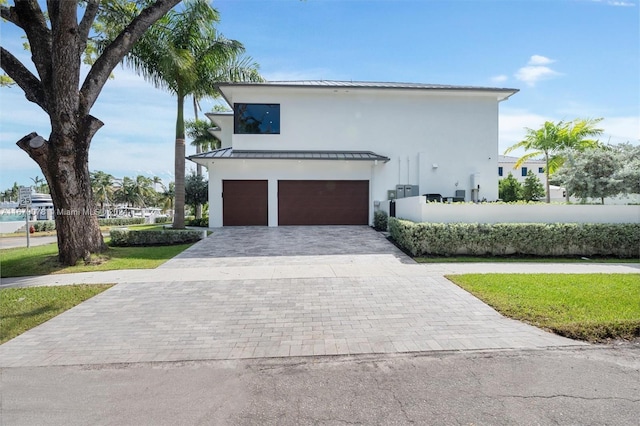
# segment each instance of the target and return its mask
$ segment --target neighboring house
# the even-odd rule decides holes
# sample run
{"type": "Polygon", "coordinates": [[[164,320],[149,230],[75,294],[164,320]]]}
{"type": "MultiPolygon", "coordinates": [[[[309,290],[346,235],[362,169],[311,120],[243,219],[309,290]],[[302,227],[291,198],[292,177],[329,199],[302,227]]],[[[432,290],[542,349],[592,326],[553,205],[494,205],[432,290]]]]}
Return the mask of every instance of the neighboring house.
{"type": "Polygon", "coordinates": [[[502,155],[498,155],[498,179],[502,179],[506,177],[511,173],[516,179],[522,183],[524,183],[529,171],[533,172],[533,175],[539,178],[544,186],[546,181],[545,169],[546,164],[544,159],[530,159],[522,164],[519,168],[514,168],[515,165],[519,158],[502,155]]]}
{"type": "MultiPolygon", "coordinates": [[[[514,168],[515,165],[519,158],[510,156],[499,155],[498,164],[498,179],[502,179],[507,177],[511,173],[520,183],[524,184],[529,171],[538,178],[544,187],[546,188],[546,176],[545,172],[546,162],[542,159],[530,159],[522,164],[519,168],[514,168]]],[[[550,201],[555,202],[565,202],[565,191],[563,187],[552,185],[550,185],[550,201]]]]}
{"type": "Polygon", "coordinates": [[[234,112],[206,114],[216,126],[212,131],[222,142],[221,149],[191,156],[190,160],[207,167],[209,174],[209,226],[214,227],[237,225],[372,224],[374,210],[382,201],[401,196],[404,189],[412,195],[433,194],[470,200],[496,200],[498,196],[498,129],[499,103],[516,93],[517,89],[394,83],[315,81],[243,83],[221,83],[218,88],[234,112]]]}

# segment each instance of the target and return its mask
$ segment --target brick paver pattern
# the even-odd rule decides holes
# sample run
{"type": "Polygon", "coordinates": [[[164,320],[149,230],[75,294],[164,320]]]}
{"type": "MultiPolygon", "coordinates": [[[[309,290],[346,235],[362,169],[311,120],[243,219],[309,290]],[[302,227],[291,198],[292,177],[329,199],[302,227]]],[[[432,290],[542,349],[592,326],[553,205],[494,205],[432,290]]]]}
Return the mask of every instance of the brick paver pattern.
{"type": "Polygon", "coordinates": [[[296,227],[292,228],[245,228],[223,229],[151,273],[149,282],[119,284],[42,325],[0,346],[0,367],[227,359],[319,355],[338,355],[405,352],[550,347],[582,344],[504,317],[439,274],[430,272],[427,266],[415,264],[381,235],[367,227],[296,227]],[[275,265],[290,265],[289,278],[261,278],[224,280],[207,278],[208,267],[275,265]],[[306,278],[305,271],[323,262],[349,268],[341,277],[306,278]],[[201,279],[187,281],[163,281],[161,272],[177,268],[201,270],[201,279]],[[366,271],[375,263],[377,276],[369,276],[366,271]],[[411,273],[399,276],[397,268],[407,268],[411,273]],[[384,273],[384,262],[389,265],[389,274],[384,273]]]}

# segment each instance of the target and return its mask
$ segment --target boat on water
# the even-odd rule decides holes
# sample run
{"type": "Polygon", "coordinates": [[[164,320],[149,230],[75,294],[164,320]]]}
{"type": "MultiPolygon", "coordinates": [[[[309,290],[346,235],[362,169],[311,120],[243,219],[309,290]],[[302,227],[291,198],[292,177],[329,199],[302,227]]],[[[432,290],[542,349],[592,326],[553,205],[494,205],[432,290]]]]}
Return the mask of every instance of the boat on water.
{"type": "MultiPolygon", "coordinates": [[[[50,194],[45,194],[32,192],[31,197],[30,215],[29,220],[53,220],[55,215],[55,211],[51,196],[50,194]]],[[[9,221],[18,221],[25,219],[26,206],[20,205],[17,201],[4,201],[0,203],[0,221],[6,222],[9,221]]]]}

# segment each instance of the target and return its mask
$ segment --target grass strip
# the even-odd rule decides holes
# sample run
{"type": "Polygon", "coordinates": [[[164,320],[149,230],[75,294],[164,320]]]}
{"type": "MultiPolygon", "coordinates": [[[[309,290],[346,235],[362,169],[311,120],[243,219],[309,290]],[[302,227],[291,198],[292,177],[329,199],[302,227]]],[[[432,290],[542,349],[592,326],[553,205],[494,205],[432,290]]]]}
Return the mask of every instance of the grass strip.
{"type": "Polygon", "coordinates": [[[556,257],[511,257],[507,256],[503,257],[479,257],[465,256],[447,257],[431,256],[429,257],[415,257],[414,260],[418,263],[578,263],[582,264],[605,263],[640,263],[640,258],[608,258],[556,257]]]}
{"type": "Polygon", "coordinates": [[[5,342],[23,333],[28,330],[41,324],[86,300],[104,291],[112,286],[111,284],[103,284],[99,285],[78,285],[22,288],[13,288],[0,290],[0,344],[5,342]]]}
{"type": "Polygon", "coordinates": [[[26,276],[33,276],[66,273],[88,272],[127,269],[153,269],[177,255],[193,244],[186,244],[167,246],[137,247],[109,247],[107,251],[101,254],[92,256],[91,261],[87,263],[83,261],[78,262],[75,266],[63,266],[57,260],[58,250],[56,243],[28,248],[16,248],[0,250],[0,274],[2,278],[26,276]]]}
{"type": "Polygon", "coordinates": [[[593,342],[599,342],[611,339],[632,339],[640,335],[640,274],[467,274],[446,276],[447,278],[485,302],[504,315],[553,332],[566,337],[593,342]]]}

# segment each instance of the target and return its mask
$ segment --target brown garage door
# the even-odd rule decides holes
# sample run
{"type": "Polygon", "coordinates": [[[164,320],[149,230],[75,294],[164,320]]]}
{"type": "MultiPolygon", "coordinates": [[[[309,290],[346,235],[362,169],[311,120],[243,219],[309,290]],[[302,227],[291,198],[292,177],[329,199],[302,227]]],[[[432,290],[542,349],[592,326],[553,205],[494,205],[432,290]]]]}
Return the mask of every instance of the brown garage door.
{"type": "Polygon", "coordinates": [[[330,181],[297,181],[278,181],[278,215],[279,225],[368,225],[369,181],[346,181],[342,180],[330,181]]]}
{"type": "Polygon", "coordinates": [[[255,225],[268,226],[268,181],[264,180],[223,180],[223,226],[250,226],[255,225]]]}

